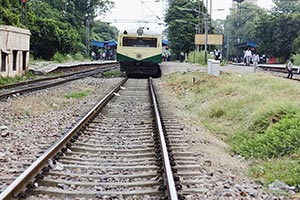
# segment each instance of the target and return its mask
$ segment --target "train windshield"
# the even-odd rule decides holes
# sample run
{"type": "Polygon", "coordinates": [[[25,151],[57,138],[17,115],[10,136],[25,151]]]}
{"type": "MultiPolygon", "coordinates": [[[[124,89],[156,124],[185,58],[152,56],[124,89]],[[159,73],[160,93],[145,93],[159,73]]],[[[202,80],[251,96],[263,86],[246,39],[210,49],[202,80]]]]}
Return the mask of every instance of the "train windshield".
{"type": "Polygon", "coordinates": [[[149,47],[156,48],[157,46],[157,38],[152,38],[142,37],[144,38],[138,37],[123,37],[123,46],[128,47],[149,47]]]}

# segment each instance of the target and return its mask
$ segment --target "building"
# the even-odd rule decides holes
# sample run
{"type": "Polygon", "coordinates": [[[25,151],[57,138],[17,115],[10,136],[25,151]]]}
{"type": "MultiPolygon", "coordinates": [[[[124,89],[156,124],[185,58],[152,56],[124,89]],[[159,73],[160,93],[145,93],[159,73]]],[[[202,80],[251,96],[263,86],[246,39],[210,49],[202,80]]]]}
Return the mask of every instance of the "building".
{"type": "Polygon", "coordinates": [[[26,29],[10,26],[0,25],[0,77],[9,77],[20,76],[24,74],[29,68],[29,62],[30,40],[30,31],[26,29]]]}

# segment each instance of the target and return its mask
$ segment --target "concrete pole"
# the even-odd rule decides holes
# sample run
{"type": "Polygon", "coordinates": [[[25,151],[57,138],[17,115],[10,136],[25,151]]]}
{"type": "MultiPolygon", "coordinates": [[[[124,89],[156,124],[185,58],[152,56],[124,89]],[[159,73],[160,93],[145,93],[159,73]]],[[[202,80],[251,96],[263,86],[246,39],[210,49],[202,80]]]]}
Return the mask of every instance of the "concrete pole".
{"type": "MultiPolygon", "coordinates": [[[[208,19],[207,12],[205,12],[205,50],[204,48],[205,56],[205,63],[207,63],[207,50],[208,36],[208,19]]],[[[206,0],[206,6],[208,6],[208,0],[206,0]]]]}

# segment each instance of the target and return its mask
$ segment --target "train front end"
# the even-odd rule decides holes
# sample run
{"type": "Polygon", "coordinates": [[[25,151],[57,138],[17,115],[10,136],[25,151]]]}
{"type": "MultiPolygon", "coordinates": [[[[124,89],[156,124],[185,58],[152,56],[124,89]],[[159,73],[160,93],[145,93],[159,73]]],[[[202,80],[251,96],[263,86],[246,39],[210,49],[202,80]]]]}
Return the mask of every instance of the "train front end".
{"type": "Polygon", "coordinates": [[[160,35],[156,35],[144,34],[139,32],[136,34],[132,34],[124,33],[119,35],[118,39],[117,56],[117,60],[121,66],[121,71],[125,72],[129,76],[147,76],[158,77],[162,74],[159,65],[162,60],[162,39],[160,35]]]}

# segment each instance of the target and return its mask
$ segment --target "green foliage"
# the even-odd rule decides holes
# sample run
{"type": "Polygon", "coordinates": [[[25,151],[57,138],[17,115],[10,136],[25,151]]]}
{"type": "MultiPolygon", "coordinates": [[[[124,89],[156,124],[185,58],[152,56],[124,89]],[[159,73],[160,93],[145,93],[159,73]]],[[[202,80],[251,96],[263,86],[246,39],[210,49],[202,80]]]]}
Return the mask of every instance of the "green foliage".
{"type": "MultiPolygon", "coordinates": [[[[170,43],[170,47],[173,55],[178,59],[182,50],[187,53],[191,52],[194,48],[194,37],[196,25],[198,24],[198,16],[197,12],[193,12],[194,8],[198,8],[198,2],[195,0],[190,1],[173,1],[169,7],[166,16],[165,21],[169,27],[168,30],[168,38],[170,43]]],[[[201,11],[205,13],[207,11],[201,4],[201,11]]],[[[200,24],[203,23],[203,16],[201,18],[200,24]]]]}
{"type": "Polygon", "coordinates": [[[223,60],[220,62],[220,66],[226,66],[228,63],[224,60],[223,60]]]}
{"type": "Polygon", "coordinates": [[[79,36],[75,29],[74,29],[67,24],[53,19],[49,19],[37,18],[34,22],[34,27],[31,31],[32,36],[31,43],[31,47],[33,51],[33,56],[41,58],[48,59],[52,58],[57,51],[63,54],[72,53],[78,51],[78,47],[77,45],[79,40],[79,36]]]}
{"type": "Polygon", "coordinates": [[[275,181],[276,180],[280,180],[290,185],[299,185],[300,183],[300,179],[298,178],[300,174],[300,163],[299,158],[296,157],[292,160],[287,158],[277,159],[269,159],[264,161],[260,161],[257,163],[251,165],[250,175],[256,178],[264,180],[265,184],[269,184],[275,181]]]}
{"type": "Polygon", "coordinates": [[[26,72],[25,73],[25,79],[29,79],[36,78],[36,74],[35,76],[32,72],[28,71],[26,72]]]}
{"type": "Polygon", "coordinates": [[[280,62],[284,62],[285,60],[289,59],[292,54],[299,53],[300,45],[300,13],[299,15],[300,5],[299,1],[281,0],[275,0],[276,7],[269,14],[266,10],[244,2],[242,8],[241,17],[239,18],[237,9],[233,9],[225,21],[224,30],[224,43],[227,44],[225,48],[229,55],[228,57],[237,56],[241,53],[234,48],[234,44],[238,43],[238,37],[240,42],[253,41],[257,43],[257,49],[260,54],[265,54],[268,56],[272,56],[280,58],[280,62]],[[243,8],[247,8],[247,12],[243,12],[243,8]]]}
{"type": "MultiPolygon", "coordinates": [[[[285,156],[290,156],[294,154],[300,154],[300,133],[299,129],[300,125],[300,115],[298,114],[293,115],[289,114],[282,119],[267,128],[264,134],[256,134],[252,137],[246,137],[247,139],[234,139],[241,143],[233,143],[235,150],[239,152],[243,156],[247,158],[253,157],[262,159],[273,158],[279,158],[285,156]]],[[[245,138],[245,134],[241,134],[236,137],[243,137],[245,138]]]]}
{"type": "Polygon", "coordinates": [[[0,24],[10,25],[15,26],[20,26],[20,22],[19,15],[21,9],[20,4],[18,0],[10,0],[12,1],[6,0],[0,0],[0,24]]]}
{"type": "Polygon", "coordinates": [[[76,54],[72,55],[72,57],[74,60],[83,61],[85,60],[85,58],[82,54],[78,52],[79,53],[74,53],[76,54]]]}
{"type": "Polygon", "coordinates": [[[111,71],[107,71],[103,73],[104,78],[105,77],[109,77],[107,78],[112,77],[117,77],[121,76],[122,72],[119,70],[109,70],[111,71]]]}
{"type": "Polygon", "coordinates": [[[117,40],[118,34],[118,29],[115,27],[113,27],[106,23],[99,21],[95,21],[93,25],[92,39],[94,40],[101,41],[113,40],[117,40]]]}
{"type": "Polygon", "coordinates": [[[249,127],[249,131],[253,133],[264,134],[268,127],[278,122],[289,113],[293,113],[295,112],[293,107],[284,106],[278,105],[276,105],[276,107],[269,109],[265,112],[261,114],[253,120],[253,124],[249,127]]]}
{"type": "MultiPolygon", "coordinates": [[[[91,1],[81,0],[34,0],[26,2],[26,6],[27,16],[25,20],[26,24],[21,24],[20,21],[21,11],[20,0],[0,0],[0,24],[11,25],[22,27],[26,26],[31,32],[31,45],[32,54],[35,59],[40,58],[48,60],[52,58],[56,52],[66,55],[78,52],[84,53],[86,50],[86,22],[90,21],[91,39],[100,32],[93,33],[93,29],[99,27],[99,23],[94,23],[94,20],[99,13],[103,14],[113,7],[114,3],[108,0],[95,0],[91,1]]],[[[105,38],[115,39],[117,31],[116,28],[112,28],[106,24],[109,30],[105,38]]]]}
{"type": "Polygon", "coordinates": [[[300,11],[300,2],[296,0],[273,0],[273,2],[274,2],[276,6],[275,5],[275,9],[277,12],[290,13],[299,13],[300,11]]]}
{"type": "Polygon", "coordinates": [[[26,72],[24,76],[7,77],[0,77],[0,85],[4,85],[11,84],[23,81],[30,79],[37,77],[36,76],[30,72],[26,72]]]}
{"type": "Polygon", "coordinates": [[[59,63],[63,63],[65,60],[65,56],[62,54],[58,52],[56,52],[51,60],[54,61],[58,62],[59,63]]]}
{"type": "Polygon", "coordinates": [[[277,179],[284,181],[292,185],[299,184],[299,168],[300,148],[300,104],[298,99],[300,94],[300,86],[291,81],[264,74],[248,74],[224,73],[219,78],[209,76],[205,73],[195,72],[181,74],[175,73],[170,75],[164,79],[172,90],[173,93],[177,95],[184,107],[193,117],[192,121],[198,122],[203,125],[214,134],[230,144],[230,148],[236,153],[241,155],[248,159],[249,163],[253,163],[253,168],[251,174],[267,184],[277,179]],[[192,78],[195,78],[195,83],[191,82],[192,78]]]}
{"type": "MultiPolygon", "coordinates": [[[[205,53],[204,51],[196,52],[195,54],[195,51],[193,51],[188,54],[188,59],[187,59],[189,63],[197,63],[201,65],[206,65],[205,58],[205,53]]],[[[208,53],[207,54],[207,59],[211,59],[214,57],[208,53]]]]}
{"type": "Polygon", "coordinates": [[[90,90],[86,90],[77,92],[72,92],[70,93],[65,95],[66,98],[69,99],[77,99],[82,98],[88,96],[92,93],[90,90]]]}
{"type": "Polygon", "coordinates": [[[225,52],[229,54],[229,57],[235,57],[241,54],[240,56],[243,56],[243,53],[237,50],[234,45],[240,42],[244,42],[249,41],[257,42],[259,48],[261,44],[257,41],[262,37],[267,37],[264,35],[259,35],[259,37],[256,36],[257,30],[257,26],[260,19],[265,20],[264,15],[266,15],[266,11],[259,7],[250,3],[244,2],[243,1],[241,15],[240,17],[237,8],[233,8],[229,16],[226,18],[224,26],[224,44],[228,44],[226,46],[225,52]]]}
{"type": "Polygon", "coordinates": [[[295,66],[299,66],[300,64],[300,53],[299,55],[300,52],[297,54],[292,55],[292,59],[294,59],[294,64],[295,66]]]}
{"type": "Polygon", "coordinates": [[[272,15],[266,14],[258,21],[256,36],[259,46],[258,50],[261,52],[266,52],[267,55],[271,55],[277,57],[283,57],[286,61],[295,51],[295,53],[299,52],[300,43],[299,42],[300,16],[300,14],[292,14],[272,13],[272,15]]]}

